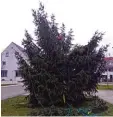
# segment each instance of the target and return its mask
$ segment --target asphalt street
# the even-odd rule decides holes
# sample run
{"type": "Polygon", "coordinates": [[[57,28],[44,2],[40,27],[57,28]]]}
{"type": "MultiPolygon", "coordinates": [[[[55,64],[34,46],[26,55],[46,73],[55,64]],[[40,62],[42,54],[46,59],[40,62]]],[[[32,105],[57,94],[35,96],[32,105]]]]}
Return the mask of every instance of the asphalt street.
{"type": "MultiPolygon", "coordinates": [[[[18,84],[20,85],[6,86],[2,86],[1,89],[1,100],[2,100],[13,97],[20,95],[25,95],[29,94],[25,91],[24,90],[24,86],[23,88],[22,84],[18,84]]],[[[99,90],[97,94],[99,97],[112,104],[113,104],[113,90],[99,90]]]]}
{"type": "Polygon", "coordinates": [[[21,85],[23,84],[19,85],[7,86],[2,86],[1,89],[1,100],[2,100],[13,97],[20,95],[22,95],[26,93],[26,91],[24,91],[24,87],[21,85]]]}
{"type": "Polygon", "coordinates": [[[97,94],[100,98],[112,104],[113,104],[113,90],[99,90],[97,94]]]}

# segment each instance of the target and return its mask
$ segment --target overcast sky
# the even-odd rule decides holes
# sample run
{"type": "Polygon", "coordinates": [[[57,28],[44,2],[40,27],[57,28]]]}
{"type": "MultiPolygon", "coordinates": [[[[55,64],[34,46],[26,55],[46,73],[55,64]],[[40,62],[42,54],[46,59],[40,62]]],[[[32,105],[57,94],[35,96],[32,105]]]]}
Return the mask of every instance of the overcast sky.
{"type": "MultiPolygon", "coordinates": [[[[60,24],[63,22],[66,26],[66,27],[68,31],[71,27],[74,31],[75,38],[74,43],[85,44],[88,42],[93,35],[96,30],[103,31],[101,32],[106,32],[104,39],[101,43],[102,44],[107,44],[111,43],[111,45],[109,49],[109,51],[113,56],[113,49],[111,48],[113,45],[113,0],[39,0],[44,3],[46,10],[47,11],[49,15],[53,13],[56,17],[58,23],[60,24]]],[[[32,35],[34,30],[34,26],[32,22],[33,20],[31,9],[38,9],[39,5],[39,1],[37,0],[0,0],[0,49],[1,51],[9,45],[12,41],[20,45],[21,45],[21,42],[24,37],[24,30],[27,29],[32,35]]]]}

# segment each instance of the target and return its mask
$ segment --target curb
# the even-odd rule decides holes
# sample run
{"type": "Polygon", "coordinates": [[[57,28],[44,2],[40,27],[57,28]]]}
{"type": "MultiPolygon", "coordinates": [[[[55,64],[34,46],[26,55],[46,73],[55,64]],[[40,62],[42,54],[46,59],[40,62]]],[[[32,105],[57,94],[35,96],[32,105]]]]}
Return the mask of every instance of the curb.
{"type": "Polygon", "coordinates": [[[5,100],[11,98],[19,96],[26,94],[27,93],[23,93],[21,94],[20,94],[9,96],[6,98],[1,99],[1,100],[5,100]]]}
{"type": "Polygon", "coordinates": [[[12,85],[2,86],[0,87],[5,87],[16,86],[23,86],[23,84],[15,84],[17,85],[12,85]]]}

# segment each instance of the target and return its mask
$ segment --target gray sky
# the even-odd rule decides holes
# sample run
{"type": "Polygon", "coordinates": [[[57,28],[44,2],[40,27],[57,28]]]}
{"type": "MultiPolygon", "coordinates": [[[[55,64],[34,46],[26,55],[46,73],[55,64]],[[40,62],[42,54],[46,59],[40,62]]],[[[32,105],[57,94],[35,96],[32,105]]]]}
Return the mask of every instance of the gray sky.
{"type": "MultiPolygon", "coordinates": [[[[113,46],[113,0],[39,0],[44,2],[46,10],[50,16],[50,14],[54,13],[55,15],[58,23],[65,23],[67,29],[68,31],[71,27],[74,31],[75,38],[74,43],[85,44],[88,42],[93,35],[96,30],[103,31],[101,32],[106,32],[104,39],[101,43],[102,44],[107,44],[111,43],[111,45],[109,49],[109,51],[113,56],[113,49],[110,48],[113,46]]],[[[14,42],[20,45],[21,45],[21,42],[24,37],[24,30],[27,29],[32,35],[34,30],[34,26],[32,22],[33,20],[31,9],[38,9],[39,5],[39,1],[37,0],[0,0],[0,48],[1,52],[7,45],[13,41],[14,42]]]]}

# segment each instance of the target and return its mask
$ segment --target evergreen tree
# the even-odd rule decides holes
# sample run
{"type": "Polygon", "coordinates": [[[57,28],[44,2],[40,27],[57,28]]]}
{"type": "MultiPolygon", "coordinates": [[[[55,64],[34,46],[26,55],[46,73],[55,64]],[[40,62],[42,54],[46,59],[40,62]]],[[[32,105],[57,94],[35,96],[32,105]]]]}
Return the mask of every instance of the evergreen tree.
{"type": "Polygon", "coordinates": [[[28,60],[24,60],[20,55],[17,56],[19,67],[23,80],[24,86],[25,84],[26,90],[30,93],[28,98],[29,102],[32,106],[45,105],[49,106],[52,105],[75,104],[80,103],[84,100],[85,96],[84,97],[84,92],[89,93],[96,91],[96,86],[98,82],[98,78],[100,78],[104,69],[104,53],[107,49],[107,47],[102,47],[97,51],[98,44],[102,39],[103,34],[101,33],[96,32],[93,37],[88,44],[83,46],[81,45],[74,45],[74,48],[72,48],[73,32],[71,28],[67,35],[65,31],[65,27],[64,23],[59,30],[58,25],[55,21],[55,16],[53,15],[52,14],[51,19],[49,22],[47,15],[48,14],[44,11],[44,7],[41,3],[38,11],[34,10],[33,11],[34,23],[36,28],[35,29],[36,42],[34,42],[34,40],[30,34],[26,31],[25,34],[26,39],[23,40],[23,45],[28,57],[28,60]]]}

